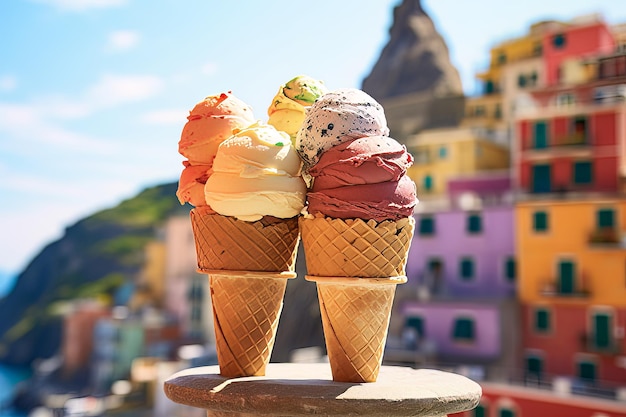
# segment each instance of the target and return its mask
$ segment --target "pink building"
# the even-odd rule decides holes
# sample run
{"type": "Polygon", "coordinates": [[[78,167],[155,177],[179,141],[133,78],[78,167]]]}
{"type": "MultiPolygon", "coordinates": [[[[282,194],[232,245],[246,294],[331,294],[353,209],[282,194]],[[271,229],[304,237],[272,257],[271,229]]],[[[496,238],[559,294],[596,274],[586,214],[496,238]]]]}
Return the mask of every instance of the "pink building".
{"type": "Polygon", "coordinates": [[[545,73],[547,86],[552,86],[558,84],[561,80],[561,71],[562,65],[566,60],[574,58],[579,59],[588,56],[596,56],[599,54],[609,54],[613,52],[615,48],[615,40],[607,24],[601,21],[596,20],[586,24],[566,26],[563,30],[559,30],[555,32],[548,32],[544,37],[542,43],[542,52],[545,68],[545,73]]]}

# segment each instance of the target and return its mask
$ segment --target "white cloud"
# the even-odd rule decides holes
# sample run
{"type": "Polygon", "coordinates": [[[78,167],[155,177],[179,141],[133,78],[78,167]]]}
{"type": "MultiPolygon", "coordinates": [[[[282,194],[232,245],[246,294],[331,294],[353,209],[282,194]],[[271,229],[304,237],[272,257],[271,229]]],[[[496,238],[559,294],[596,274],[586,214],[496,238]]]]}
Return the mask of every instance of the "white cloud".
{"type": "Polygon", "coordinates": [[[159,77],[148,75],[140,76],[116,75],[106,74],[96,84],[89,89],[86,95],[87,105],[98,107],[109,107],[128,102],[140,101],[152,97],[161,91],[163,87],[163,80],[159,77]]]}
{"type": "Polygon", "coordinates": [[[55,7],[61,10],[68,11],[83,11],[91,9],[103,8],[118,7],[126,4],[128,0],[31,0],[31,1],[44,4],[55,7]]]}
{"type": "Polygon", "coordinates": [[[2,75],[4,76],[0,76],[0,91],[8,92],[9,91],[15,90],[17,87],[17,78],[13,76],[9,75],[2,75]]]}
{"type": "Polygon", "coordinates": [[[110,153],[114,151],[113,144],[107,141],[74,132],[61,126],[58,122],[47,120],[46,109],[36,105],[16,105],[0,103],[0,132],[6,132],[14,136],[17,140],[4,142],[2,148],[20,146],[23,154],[33,152],[32,144],[45,144],[70,149],[75,152],[110,153]]]}
{"type": "Polygon", "coordinates": [[[113,32],[109,34],[108,38],[108,42],[107,46],[108,50],[115,52],[127,51],[137,46],[140,40],[140,36],[137,32],[129,30],[119,30],[113,32]]]}
{"type": "Polygon", "coordinates": [[[172,109],[170,110],[160,110],[149,112],[144,113],[140,118],[141,121],[148,124],[180,124],[184,122],[189,113],[189,110],[172,109]]]}

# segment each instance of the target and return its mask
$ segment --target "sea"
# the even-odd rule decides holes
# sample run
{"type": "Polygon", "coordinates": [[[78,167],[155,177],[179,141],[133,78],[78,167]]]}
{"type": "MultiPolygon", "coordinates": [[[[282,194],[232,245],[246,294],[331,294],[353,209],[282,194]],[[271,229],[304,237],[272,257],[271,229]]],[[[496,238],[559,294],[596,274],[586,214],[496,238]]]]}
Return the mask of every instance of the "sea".
{"type": "MultiPolygon", "coordinates": [[[[18,383],[29,378],[30,376],[30,368],[20,368],[12,367],[0,364],[0,417],[26,417],[26,414],[5,409],[5,406],[12,396],[14,390],[18,383]]],[[[7,273],[0,271],[0,298],[1,298],[8,294],[12,289],[16,279],[16,275],[7,273]]]]}
{"type": "Polygon", "coordinates": [[[0,364],[0,417],[26,417],[27,414],[6,409],[5,406],[12,396],[13,391],[18,384],[30,377],[30,369],[26,368],[16,368],[0,364]]]}

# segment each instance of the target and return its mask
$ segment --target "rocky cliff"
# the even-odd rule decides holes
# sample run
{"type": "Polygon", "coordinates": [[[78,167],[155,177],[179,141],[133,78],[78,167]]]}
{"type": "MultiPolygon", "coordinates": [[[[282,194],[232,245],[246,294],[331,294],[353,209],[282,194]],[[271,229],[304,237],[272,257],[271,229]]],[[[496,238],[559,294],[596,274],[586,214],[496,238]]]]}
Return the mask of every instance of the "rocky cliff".
{"type": "Polygon", "coordinates": [[[393,10],[393,22],[389,32],[389,39],[372,69],[362,82],[362,89],[379,101],[384,106],[392,136],[403,143],[407,136],[427,128],[454,126],[458,125],[463,114],[463,89],[458,71],[451,63],[447,46],[431,19],[422,7],[420,0],[404,0],[393,10]]]}
{"type": "Polygon", "coordinates": [[[12,291],[0,301],[0,362],[16,365],[28,365],[35,359],[49,357],[58,352],[61,336],[61,320],[55,309],[60,303],[78,298],[95,296],[115,298],[118,288],[134,281],[144,262],[144,245],[155,237],[156,228],[169,216],[185,208],[180,206],[175,196],[177,182],[147,189],[131,199],[122,202],[116,207],[99,212],[82,220],[67,228],[63,237],[45,247],[19,276],[12,291]]]}

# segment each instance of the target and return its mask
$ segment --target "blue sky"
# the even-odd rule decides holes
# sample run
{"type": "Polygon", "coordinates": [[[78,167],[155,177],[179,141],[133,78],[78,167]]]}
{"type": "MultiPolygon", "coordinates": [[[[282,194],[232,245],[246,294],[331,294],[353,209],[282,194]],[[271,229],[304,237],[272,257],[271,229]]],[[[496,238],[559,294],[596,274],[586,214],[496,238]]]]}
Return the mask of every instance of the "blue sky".
{"type": "MultiPolygon", "coordinates": [[[[176,146],[189,109],[206,96],[229,90],[252,106],[258,119],[267,120],[266,109],[279,85],[297,74],[306,74],[325,81],[329,88],[359,87],[387,41],[393,8],[401,0],[322,0],[303,2],[291,0],[260,1],[176,0],[9,0],[0,2],[0,249],[0,272],[19,272],[44,245],[61,236],[64,228],[97,210],[109,207],[149,186],[177,180],[182,166],[176,146]]],[[[423,5],[448,43],[452,61],[460,71],[466,93],[475,93],[474,74],[484,69],[490,47],[501,41],[524,34],[531,23],[548,18],[567,20],[586,13],[600,13],[609,24],[626,22],[626,4],[620,0],[528,0],[520,3],[495,0],[423,0],[423,5]]]]}

